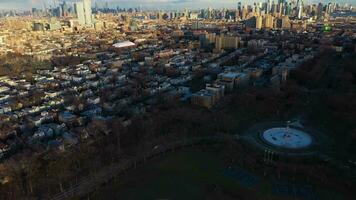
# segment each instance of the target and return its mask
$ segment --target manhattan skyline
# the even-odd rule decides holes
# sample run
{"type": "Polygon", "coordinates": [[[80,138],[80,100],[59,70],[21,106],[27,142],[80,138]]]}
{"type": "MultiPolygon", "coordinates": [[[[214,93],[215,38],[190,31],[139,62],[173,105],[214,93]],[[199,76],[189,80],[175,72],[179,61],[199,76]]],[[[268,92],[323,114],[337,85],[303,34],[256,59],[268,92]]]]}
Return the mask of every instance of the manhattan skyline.
{"type": "MultiPolygon", "coordinates": [[[[96,2],[99,7],[104,6],[107,1],[110,8],[111,7],[116,7],[118,6],[122,8],[141,7],[144,9],[182,9],[187,8],[196,9],[209,7],[216,8],[235,8],[239,1],[231,0],[174,0],[95,0],[92,1],[92,7],[96,2]]],[[[45,3],[49,8],[55,1],[57,4],[61,1],[57,0],[53,1],[54,0],[0,0],[0,9],[5,10],[17,9],[22,10],[28,10],[33,7],[42,8],[45,3]]],[[[304,0],[305,4],[318,3],[318,2],[327,3],[331,2],[343,4],[347,3],[351,5],[351,0],[336,0],[332,1],[318,0],[304,0]]],[[[255,2],[265,2],[258,0],[241,0],[241,3],[251,5],[255,2]]],[[[76,0],[68,0],[65,2],[76,2],[76,0]]]]}

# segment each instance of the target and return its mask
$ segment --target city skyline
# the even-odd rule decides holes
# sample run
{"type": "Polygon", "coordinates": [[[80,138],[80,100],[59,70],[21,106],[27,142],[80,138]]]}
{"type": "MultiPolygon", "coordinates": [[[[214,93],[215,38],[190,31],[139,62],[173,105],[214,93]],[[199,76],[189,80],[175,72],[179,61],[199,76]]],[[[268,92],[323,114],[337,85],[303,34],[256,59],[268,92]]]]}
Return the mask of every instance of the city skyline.
{"type": "MultiPolygon", "coordinates": [[[[106,0],[92,0],[92,5],[93,7],[95,2],[100,7],[104,6],[107,1],[110,8],[111,7],[116,7],[118,6],[122,8],[139,7],[146,9],[179,9],[188,8],[195,9],[208,7],[210,6],[214,8],[235,8],[239,1],[229,0],[218,0],[220,1],[212,0],[106,0]]],[[[56,1],[50,0],[0,0],[0,9],[5,10],[17,9],[22,10],[28,10],[33,7],[42,8],[45,4],[49,7],[55,3],[57,4],[61,1],[55,0],[56,1]]],[[[310,0],[304,0],[305,4],[316,3],[321,2],[325,4],[331,2],[343,4],[347,3],[351,4],[350,0],[336,0],[332,1],[310,0]]],[[[253,0],[242,0],[241,3],[251,5],[255,2],[263,2],[265,1],[253,0]]],[[[76,2],[76,0],[67,0],[67,2],[76,2]]]]}

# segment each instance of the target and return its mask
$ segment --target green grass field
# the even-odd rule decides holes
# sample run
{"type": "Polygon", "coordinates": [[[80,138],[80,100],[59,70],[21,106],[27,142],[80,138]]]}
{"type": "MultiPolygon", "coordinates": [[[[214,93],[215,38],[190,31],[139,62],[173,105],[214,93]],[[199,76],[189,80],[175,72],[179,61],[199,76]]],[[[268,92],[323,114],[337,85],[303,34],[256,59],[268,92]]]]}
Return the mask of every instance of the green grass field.
{"type": "Polygon", "coordinates": [[[270,197],[270,186],[265,181],[261,180],[257,187],[252,189],[243,187],[235,180],[228,176],[224,175],[224,169],[226,169],[221,153],[219,153],[219,148],[192,148],[172,153],[163,157],[151,161],[147,164],[131,171],[127,174],[116,178],[113,182],[106,186],[101,188],[91,195],[91,199],[117,199],[134,200],[147,199],[145,200],[164,199],[176,200],[185,199],[219,199],[219,197],[213,198],[209,198],[214,187],[223,188],[224,193],[228,193],[230,199],[279,199],[270,197]]]}

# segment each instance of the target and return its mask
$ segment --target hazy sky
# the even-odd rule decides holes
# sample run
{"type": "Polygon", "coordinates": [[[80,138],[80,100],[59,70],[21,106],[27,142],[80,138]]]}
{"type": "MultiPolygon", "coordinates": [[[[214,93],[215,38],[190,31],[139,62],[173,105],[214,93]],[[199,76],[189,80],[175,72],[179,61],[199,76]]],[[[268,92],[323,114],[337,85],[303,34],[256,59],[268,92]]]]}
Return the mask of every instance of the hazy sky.
{"type": "MultiPolygon", "coordinates": [[[[108,2],[109,6],[118,6],[123,8],[132,7],[138,7],[140,4],[143,8],[156,9],[169,9],[192,8],[205,8],[209,6],[221,8],[222,7],[230,8],[234,8],[239,0],[92,0],[94,6],[94,2],[98,2],[99,7],[104,2],[108,2]]],[[[43,7],[43,3],[46,2],[47,5],[53,5],[53,2],[58,2],[61,0],[0,0],[0,9],[29,9],[33,7],[43,7]]],[[[356,0],[304,0],[304,2],[328,2],[351,3],[356,4],[356,0]]],[[[267,0],[240,0],[244,3],[253,4],[253,2],[259,2],[267,0]]],[[[65,0],[68,2],[77,0],[65,0]]]]}

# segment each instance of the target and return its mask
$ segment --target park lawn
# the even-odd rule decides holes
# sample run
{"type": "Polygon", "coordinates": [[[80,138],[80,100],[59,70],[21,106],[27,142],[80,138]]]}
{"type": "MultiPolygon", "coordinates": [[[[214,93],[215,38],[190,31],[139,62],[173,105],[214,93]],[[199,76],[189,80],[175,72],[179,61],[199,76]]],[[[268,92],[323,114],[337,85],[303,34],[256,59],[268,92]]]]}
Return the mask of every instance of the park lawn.
{"type": "Polygon", "coordinates": [[[199,147],[175,152],[158,159],[150,161],[147,165],[139,167],[125,175],[118,178],[108,186],[100,189],[92,195],[92,199],[148,199],[168,199],[172,200],[179,199],[204,199],[209,189],[213,184],[223,188],[231,194],[244,198],[255,196],[247,199],[266,199],[266,190],[260,190],[260,192],[252,191],[252,189],[242,188],[237,181],[224,175],[224,162],[219,153],[213,148],[209,150],[199,147]]]}

